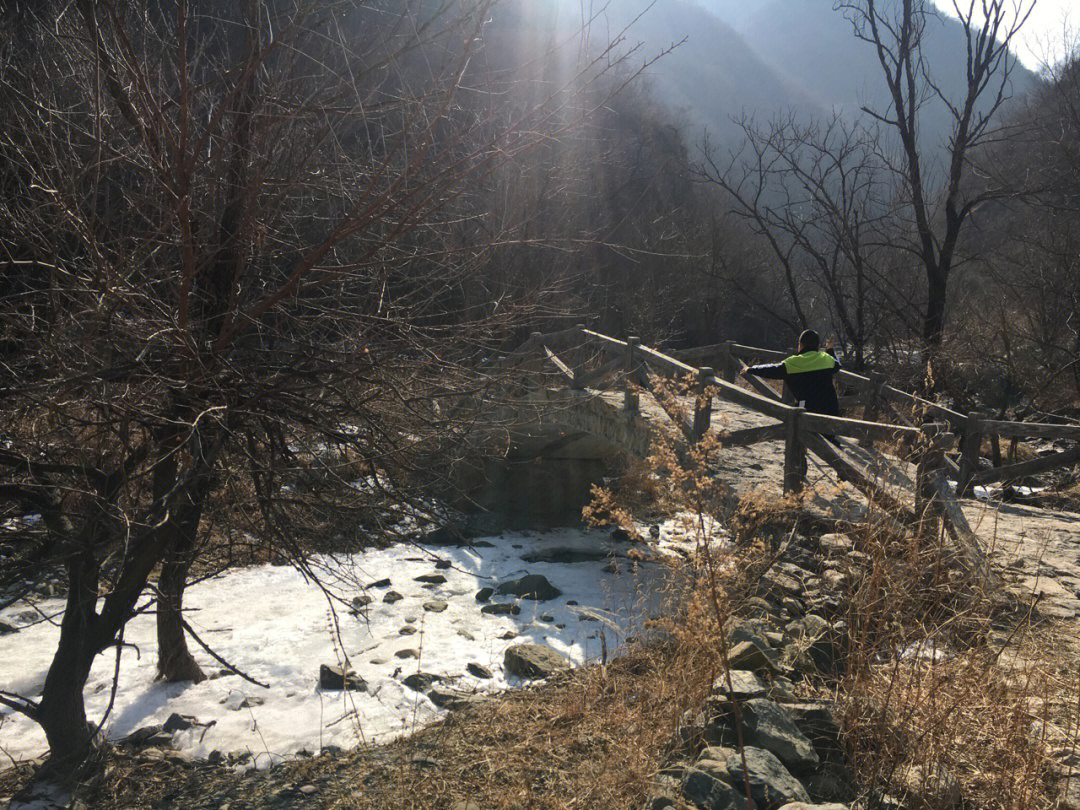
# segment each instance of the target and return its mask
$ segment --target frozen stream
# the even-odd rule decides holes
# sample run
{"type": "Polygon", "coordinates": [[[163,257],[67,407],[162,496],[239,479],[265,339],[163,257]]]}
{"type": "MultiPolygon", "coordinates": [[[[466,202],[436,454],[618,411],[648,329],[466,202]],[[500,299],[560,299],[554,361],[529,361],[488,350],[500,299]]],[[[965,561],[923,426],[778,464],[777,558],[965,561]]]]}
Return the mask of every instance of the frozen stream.
{"type": "MultiPolygon", "coordinates": [[[[326,595],[292,568],[266,566],[236,570],[190,588],[185,597],[186,617],[200,637],[231,663],[269,686],[266,690],[233,675],[212,678],[200,684],[166,684],[155,680],[156,646],[154,615],[140,615],[128,625],[125,640],[139,649],[125,648],[115,705],[106,727],[109,738],[117,739],[149,724],[161,724],[173,713],[192,716],[202,725],[177,733],[173,745],[195,757],[248,751],[260,768],[283,756],[385,740],[437,719],[444,713],[423,694],[406,686],[402,679],[419,671],[440,677],[442,685],[465,691],[492,692],[518,685],[503,669],[503,651],[513,643],[534,642],[549,645],[579,664],[600,659],[603,633],[610,654],[663,606],[669,573],[663,562],[635,562],[625,556],[631,545],[610,540],[605,533],[562,530],[544,533],[526,532],[477,539],[473,548],[402,546],[352,556],[339,562],[334,590],[348,600],[365,594],[373,600],[353,616],[346,605],[336,605],[336,626],[326,595]],[[545,602],[494,595],[492,603],[514,602],[521,608],[518,616],[482,614],[476,591],[525,574],[543,574],[562,594],[545,602]],[[319,687],[320,664],[340,664],[343,652],[368,687],[367,693],[324,690],[319,687]],[[487,669],[492,677],[477,677],[466,669],[472,663],[487,669]],[[445,583],[426,583],[415,578],[430,575],[444,575],[445,583]],[[385,600],[392,590],[402,598],[385,600]]],[[[28,607],[21,603],[0,613],[0,620],[23,630],[0,637],[0,690],[39,696],[59,631],[28,607]]],[[[44,737],[33,723],[5,709],[0,712],[0,760],[33,758],[45,752],[44,737]]],[[[98,658],[85,690],[88,715],[96,723],[108,702],[116,654],[108,650],[98,658]]],[[[188,642],[207,675],[222,670],[195,642],[188,642]]],[[[661,553],[682,544],[666,524],[659,545],[661,553]]],[[[41,600],[36,607],[50,617],[63,609],[62,599],[41,600]]]]}

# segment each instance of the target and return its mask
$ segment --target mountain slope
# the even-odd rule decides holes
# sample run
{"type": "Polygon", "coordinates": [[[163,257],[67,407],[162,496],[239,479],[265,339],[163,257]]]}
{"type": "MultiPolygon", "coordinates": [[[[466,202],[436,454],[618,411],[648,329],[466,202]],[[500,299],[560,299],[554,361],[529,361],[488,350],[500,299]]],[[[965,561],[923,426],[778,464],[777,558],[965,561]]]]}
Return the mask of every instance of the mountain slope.
{"type": "MultiPolygon", "coordinates": [[[[769,0],[758,4],[756,12],[748,17],[742,14],[740,29],[750,47],[780,74],[799,82],[808,94],[824,107],[847,109],[866,104],[882,110],[888,100],[876,54],[872,46],[855,38],[850,20],[820,0],[769,0]]],[[[966,38],[963,26],[959,21],[941,15],[928,18],[923,53],[931,74],[949,99],[959,103],[966,93],[966,38]]],[[[937,132],[938,145],[947,128],[947,111],[939,100],[928,105],[925,125],[928,132],[937,132]]],[[[1013,66],[1011,93],[1026,93],[1034,84],[1034,75],[1020,64],[1013,66]]]]}
{"type": "MultiPolygon", "coordinates": [[[[608,13],[613,28],[625,26],[641,15],[627,36],[632,43],[640,42],[645,54],[653,54],[676,43],[682,43],[650,69],[649,76],[660,100],[671,108],[683,112],[691,125],[708,128],[721,142],[736,137],[737,129],[731,120],[744,112],[765,116],[793,108],[808,115],[825,112],[812,95],[770,64],[751,48],[739,33],[712,11],[688,0],[668,0],[647,10],[642,0],[630,0],[613,6],[608,13]]],[[[711,0],[720,7],[739,8],[732,0],[711,0]]]]}

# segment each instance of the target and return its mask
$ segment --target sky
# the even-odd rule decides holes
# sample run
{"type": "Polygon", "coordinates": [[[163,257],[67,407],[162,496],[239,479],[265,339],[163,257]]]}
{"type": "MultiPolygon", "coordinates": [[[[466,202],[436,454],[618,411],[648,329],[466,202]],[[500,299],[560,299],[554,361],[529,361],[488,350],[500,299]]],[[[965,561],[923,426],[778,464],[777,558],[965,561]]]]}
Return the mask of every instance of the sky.
{"type": "MultiPolygon", "coordinates": [[[[1065,54],[1064,42],[1069,38],[1067,32],[1072,31],[1071,39],[1076,43],[1080,29],[1080,4],[1075,0],[1036,0],[1034,8],[1013,49],[1022,62],[1031,69],[1038,71],[1048,59],[1052,62],[1061,59],[1065,54]]],[[[945,11],[956,17],[952,0],[933,0],[945,11]]],[[[961,8],[966,6],[965,0],[960,0],[961,8]]],[[[1024,8],[1030,4],[1025,0],[1024,8]]]]}

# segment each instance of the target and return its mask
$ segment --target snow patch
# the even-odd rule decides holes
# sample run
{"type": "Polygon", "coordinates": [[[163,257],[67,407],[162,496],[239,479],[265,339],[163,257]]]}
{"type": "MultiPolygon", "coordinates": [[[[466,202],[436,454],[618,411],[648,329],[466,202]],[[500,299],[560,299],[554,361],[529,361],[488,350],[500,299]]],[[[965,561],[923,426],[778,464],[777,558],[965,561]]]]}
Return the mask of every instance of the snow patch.
{"type": "MultiPolygon", "coordinates": [[[[334,601],[294,568],[266,566],[235,570],[189,588],[185,597],[187,620],[203,640],[227,660],[270,687],[263,689],[234,675],[218,676],[199,684],[166,684],[155,679],[157,654],[154,615],[139,615],[127,628],[117,697],[105,731],[115,740],[149,724],[162,724],[173,713],[193,716],[202,724],[175,734],[174,746],[193,756],[247,752],[257,768],[302,752],[383,741],[419,728],[446,713],[402,681],[418,671],[439,677],[441,686],[487,694],[521,685],[503,670],[503,653],[512,643],[545,643],[579,664],[598,660],[605,648],[610,655],[664,607],[674,576],[659,557],[694,547],[682,521],[663,523],[657,544],[633,546],[647,552],[643,561],[627,557],[631,544],[612,541],[606,533],[571,530],[491,536],[469,549],[408,545],[317,561],[323,581],[344,601],[334,601]],[[519,615],[483,615],[476,591],[527,573],[542,574],[563,594],[547,602],[493,596],[492,602],[517,601],[519,615]],[[320,664],[349,664],[368,685],[367,692],[323,690],[319,686],[320,664]],[[436,573],[446,576],[444,583],[425,583],[415,578],[436,573]],[[351,613],[350,601],[357,596],[372,600],[351,613]],[[383,601],[391,589],[404,597],[399,601],[383,601]],[[442,600],[447,607],[439,613],[429,604],[442,600]],[[388,578],[390,585],[372,586],[388,578]]],[[[57,640],[59,619],[29,625],[26,604],[0,611],[0,620],[23,629],[0,638],[0,689],[39,697],[57,640]]],[[[45,753],[44,735],[31,721],[6,709],[0,711],[0,747],[17,761],[45,753]]],[[[98,657],[85,689],[88,718],[97,723],[109,700],[116,655],[111,650],[98,657]]],[[[192,652],[207,673],[217,675],[222,668],[191,641],[192,652]]],[[[63,600],[43,598],[34,608],[49,617],[63,612],[63,600]]]]}

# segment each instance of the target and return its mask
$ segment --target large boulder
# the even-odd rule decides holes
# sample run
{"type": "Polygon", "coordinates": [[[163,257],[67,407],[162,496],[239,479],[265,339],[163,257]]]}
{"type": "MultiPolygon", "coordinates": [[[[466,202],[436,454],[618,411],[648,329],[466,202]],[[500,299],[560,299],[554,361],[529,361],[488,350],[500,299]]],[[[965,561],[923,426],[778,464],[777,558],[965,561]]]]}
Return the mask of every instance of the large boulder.
{"type": "Polygon", "coordinates": [[[685,772],[682,785],[682,796],[694,806],[706,810],[741,810],[745,805],[745,799],[741,798],[728,782],[725,764],[705,759],[685,772]]]}
{"type": "Polygon", "coordinates": [[[508,647],[504,655],[504,667],[509,674],[528,679],[545,678],[571,667],[569,660],[552,648],[544,645],[525,643],[508,647]]]}
{"type": "Polygon", "coordinates": [[[834,702],[826,700],[803,700],[784,704],[784,709],[794,721],[796,726],[811,743],[822,762],[828,761],[839,762],[844,760],[840,741],[840,730],[834,702]]]}
{"type": "MultiPolygon", "coordinates": [[[[760,808],[769,808],[792,802],[810,802],[809,796],[802,785],[770,751],[746,745],[744,752],[746,763],[746,776],[750,784],[751,794],[756,806],[760,808]]],[[[726,764],[729,780],[732,784],[741,785],[744,779],[742,756],[736,752],[728,757],[726,764]]]]}
{"type": "Polygon", "coordinates": [[[501,583],[496,587],[496,593],[500,595],[512,595],[523,598],[539,601],[545,601],[559,597],[562,592],[556,588],[542,575],[531,574],[512,580],[501,583]]]}
{"type": "Polygon", "coordinates": [[[767,699],[757,698],[743,702],[742,714],[745,727],[747,744],[770,751],[780,759],[786,766],[795,770],[809,770],[819,765],[819,758],[812,744],[799,730],[790,715],[779,705],[767,699]]]}
{"type": "Polygon", "coordinates": [[[780,661],[780,654],[768,646],[766,642],[740,641],[732,646],[728,652],[728,663],[731,669],[737,670],[767,671],[771,673],[779,673],[783,671],[780,661]]]}
{"type": "Polygon", "coordinates": [[[714,684],[714,692],[728,698],[742,701],[762,697],[766,694],[767,684],[757,676],[754,672],[747,670],[732,669],[727,673],[718,677],[714,684]]]}

